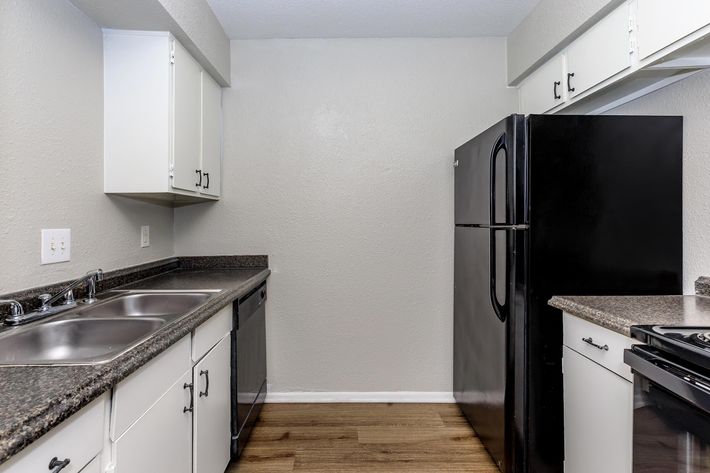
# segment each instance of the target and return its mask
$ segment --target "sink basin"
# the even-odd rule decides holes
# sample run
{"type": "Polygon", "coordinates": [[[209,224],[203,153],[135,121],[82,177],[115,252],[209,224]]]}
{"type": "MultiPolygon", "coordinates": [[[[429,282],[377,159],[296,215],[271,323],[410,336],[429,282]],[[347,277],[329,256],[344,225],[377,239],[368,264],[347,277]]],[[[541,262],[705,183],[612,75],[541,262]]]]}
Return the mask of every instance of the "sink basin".
{"type": "Polygon", "coordinates": [[[185,314],[207,301],[215,293],[194,291],[196,292],[153,292],[127,293],[90,306],[86,306],[77,311],[77,315],[91,317],[161,317],[180,316],[185,314]]]}
{"type": "Polygon", "coordinates": [[[57,320],[25,327],[0,334],[0,365],[92,364],[109,361],[122,353],[135,346],[167,322],[157,318],[131,319],[109,319],[82,318],[80,319],[57,320]]]}

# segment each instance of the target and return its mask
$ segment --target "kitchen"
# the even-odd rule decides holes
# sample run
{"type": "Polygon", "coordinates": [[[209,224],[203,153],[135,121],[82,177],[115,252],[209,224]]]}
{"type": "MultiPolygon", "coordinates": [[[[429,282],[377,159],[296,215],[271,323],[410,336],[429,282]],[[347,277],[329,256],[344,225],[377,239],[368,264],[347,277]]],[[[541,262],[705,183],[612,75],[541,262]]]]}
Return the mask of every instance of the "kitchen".
{"type": "MultiPolygon", "coordinates": [[[[654,401],[652,390],[632,392],[650,384],[649,352],[634,352],[630,345],[675,346],[652,325],[707,327],[708,216],[707,156],[710,8],[701,0],[687,0],[686,10],[663,0],[554,0],[417,2],[164,0],[113,2],[106,0],[6,0],[0,4],[0,187],[2,195],[0,298],[21,303],[3,303],[0,347],[0,472],[31,471],[355,471],[499,471],[634,471],[709,471],[708,440],[681,421],[678,434],[638,432],[634,404],[654,401]],[[525,128],[571,114],[610,124],[616,115],[680,117],[664,132],[629,121],[633,146],[647,146],[624,171],[651,176],[660,184],[626,196],[652,214],[670,214],[672,221],[655,222],[666,236],[626,220],[631,240],[661,248],[647,260],[669,259],[673,276],[654,287],[613,272],[607,276],[620,287],[550,292],[544,303],[555,326],[559,371],[552,460],[541,466],[532,433],[506,434],[515,419],[506,412],[490,436],[456,391],[458,314],[455,305],[457,224],[535,225],[532,221],[458,222],[461,171],[467,166],[461,147],[507,119],[525,128]],[[658,457],[637,455],[636,439],[667,446],[682,435],[688,440],[658,457]],[[84,334],[68,329],[95,321],[94,329],[84,334]],[[693,459],[671,466],[668,457],[693,459]],[[643,166],[644,156],[660,164],[643,166]]],[[[505,142],[518,160],[529,154],[534,177],[535,133],[505,142]]],[[[690,357],[697,398],[702,398],[703,363],[690,357]]],[[[502,360],[490,357],[465,365],[464,377],[502,360]]],[[[489,252],[477,253],[473,266],[488,274],[489,252]]],[[[522,397],[544,387],[526,380],[522,397]]],[[[483,296],[467,293],[489,305],[488,281],[483,296]]],[[[509,296],[504,286],[496,295],[501,303],[509,296]]],[[[504,406],[521,405],[505,394],[504,406]]],[[[527,346],[504,338],[507,347],[527,346]]],[[[487,209],[488,196],[474,200],[487,209]]],[[[486,183],[490,174],[472,171],[486,183]]]]}

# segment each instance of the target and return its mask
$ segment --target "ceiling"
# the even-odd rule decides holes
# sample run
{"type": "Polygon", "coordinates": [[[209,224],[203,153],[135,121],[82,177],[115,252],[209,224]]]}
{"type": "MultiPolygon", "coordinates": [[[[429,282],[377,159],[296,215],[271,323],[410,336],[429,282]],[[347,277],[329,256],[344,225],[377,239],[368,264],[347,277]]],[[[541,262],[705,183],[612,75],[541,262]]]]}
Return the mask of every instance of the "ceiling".
{"type": "Polygon", "coordinates": [[[457,37],[504,36],[511,32],[540,0],[207,0],[230,39],[301,38],[409,37],[457,37]]]}

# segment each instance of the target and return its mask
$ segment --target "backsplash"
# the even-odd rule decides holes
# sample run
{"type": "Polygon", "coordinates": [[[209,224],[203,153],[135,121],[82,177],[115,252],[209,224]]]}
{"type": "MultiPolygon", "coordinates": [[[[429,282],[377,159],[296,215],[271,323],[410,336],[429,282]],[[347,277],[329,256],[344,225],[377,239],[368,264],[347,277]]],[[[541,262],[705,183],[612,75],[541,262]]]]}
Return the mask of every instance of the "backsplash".
{"type": "MultiPolygon", "coordinates": [[[[174,257],[105,272],[103,280],[97,283],[97,289],[98,293],[116,288],[137,281],[175,270],[226,269],[243,269],[264,268],[268,267],[268,255],[223,255],[221,256],[196,256],[174,257]]],[[[45,293],[55,294],[72,282],[70,280],[38,287],[1,295],[0,299],[13,299],[21,303],[26,312],[37,309],[40,304],[38,296],[45,293]]],[[[74,290],[75,299],[80,299],[86,296],[85,286],[74,290]]],[[[6,307],[0,307],[0,316],[5,316],[10,310],[6,307]]]]}
{"type": "Polygon", "coordinates": [[[697,295],[710,296],[710,277],[702,276],[696,280],[695,285],[695,290],[697,295]]]}

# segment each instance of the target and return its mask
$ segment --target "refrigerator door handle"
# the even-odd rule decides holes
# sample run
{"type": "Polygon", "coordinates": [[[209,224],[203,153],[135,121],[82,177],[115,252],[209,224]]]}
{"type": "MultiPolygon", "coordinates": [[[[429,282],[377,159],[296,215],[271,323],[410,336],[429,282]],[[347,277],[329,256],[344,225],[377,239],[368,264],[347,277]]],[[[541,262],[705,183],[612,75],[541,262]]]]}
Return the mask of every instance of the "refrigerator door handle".
{"type": "MultiPolygon", "coordinates": [[[[498,138],[491,152],[490,159],[490,183],[489,187],[490,191],[490,196],[489,200],[490,204],[490,225],[505,224],[509,222],[496,222],[496,161],[498,154],[501,150],[505,153],[506,170],[508,165],[508,152],[505,133],[502,133],[498,138]]],[[[506,216],[507,216],[509,209],[508,201],[506,191],[506,216]]]]}
{"type": "Polygon", "coordinates": [[[507,255],[506,259],[505,284],[505,297],[502,305],[499,301],[496,291],[497,282],[496,237],[496,232],[501,231],[505,232],[506,252],[508,256],[507,246],[508,248],[509,229],[505,228],[492,228],[489,230],[490,246],[489,270],[490,276],[490,285],[489,290],[490,296],[490,300],[496,315],[501,322],[505,322],[508,318],[509,312],[509,293],[510,259],[507,255]]]}

